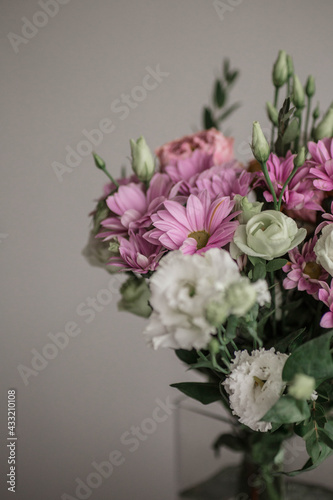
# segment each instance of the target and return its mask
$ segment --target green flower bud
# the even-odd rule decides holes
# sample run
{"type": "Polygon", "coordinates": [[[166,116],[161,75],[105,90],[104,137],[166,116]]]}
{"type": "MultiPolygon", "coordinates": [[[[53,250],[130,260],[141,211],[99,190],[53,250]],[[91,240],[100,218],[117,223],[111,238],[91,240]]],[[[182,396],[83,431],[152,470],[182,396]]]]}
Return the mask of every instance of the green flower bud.
{"type": "Polygon", "coordinates": [[[263,202],[250,202],[246,196],[242,197],[241,195],[234,195],[235,207],[235,211],[241,210],[242,212],[237,218],[241,224],[245,224],[255,215],[261,212],[263,204],[263,202]]]}
{"type": "Polygon", "coordinates": [[[105,162],[104,161],[99,155],[94,152],[92,152],[96,167],[102,170],[104,170],[106,166],[105,162]]]}
{"type": "Polygon", "coordinates": [[[320,112],[319,103],[318,103],[312,114],[313,119],[316,120],[319,118],[320,114],[320,112]]]}
{"type": "Polygon", "coordinates": [[[261,163],[266,162],[269,157],[270,151],[269,146],[258,121],[253,122],[252,139],[252,143],[251,147],[253,152],[254,157],[261,163]]]}
{"type": "Polygon", "coordinates": [[[328,110],[321,121],[318,125],[314,130],[314,137],[315,141],[318,141],[326,137],[331,138],[333,135],[333,109],[329,108],[328,110]]]}
{"type": "Polygon", "coordinates": [[[269,118],[272,123],[276,126],[278,126],[278,112],[276,108],[270,102],[266,102],[266,110],[269,118]]]}
{"type": "Polygon", "coordinates": [[[229,305],[231,314],[238,316],[243,316],[252,308],[256,301],[257,294],[255,289],[248,278],[244,278],[239,281],[232,284],[228,287],[226,294],[226,300],[229,305]]]}
{"type": "Polygon", "coordinates": [[[151,315],[152,310],[148,302],[150,298],[150,291],[148,286],[144,278],[139,279],[135,277],[131,277],[120,287],[120,292],[122,296],[121,300],[118,303],[118,307],[119,311],[126,311],[142,317],[147,318],[151,315]]]}
{"type": "Polygon", "coordinates": [[[212,354],[218,354],[220,350],[220,346],[219,342],[216,338],[212,338],[212,339],[209,344],[209,349],[212,354]]]}
{"type": "Polygon", "coordinates": [[[286,52],[282,50],[280,50],[278,56],[278,57],[273,67],[273,71],[272,75],[273,83],[275,87],[280,87],[285,84],[288,78],[288,68],[286,52]]]}
{"type": "Polygon", "coordinates": [[[314,378],[310,376],[303,374],[296,374],[288,390],[289,394],[296,399],[301,400],[309,400],[314,392],[316,382],[314,378]]]}
{"type": "Polygon", "coordinates": [[[230,312],[229,307],[221,297],[221,301],[214,300],[210,302],[207,306],[206,311],[206,318],[208,322],[214,326],[218,327],[225,322],[230,312]]]}
{"type": "Polygon", "coordinates": [[[306,158],[306,151],[305,147],[302,147],[297,155],[294,159],[294,166],[297,168],[301,167],[304,163],[306,158]]]}
{"type": "Polygon", "coordinates": [[[293,94],[292,98],[294,105],[295,103],[296,108],[301,109],[305,106],[305,95],[303,87],[297,75],[294,75],[293,80],[293,94]]]}
{"type": "Polygon", "coordinates": [[[315,81],[313,76],[311,75],[310,75],[307,80],[305,89],[306,93],[307,96],[311,98],[315,93],[315,81]]]}
{"type": "Polygon", "coordinates": [[[108,249],[110,250],[108,251],[114,255],[118,255],[119,254],[119,250],[120,244],[117,238],[115,237],[110,240],[108,249]]]}
{"type": "Polygon", "coordinates": [[[130,142],[132,157],[132,167],[135,174],[136,174],[140,181],[145,182],[149,182],[152,177],[154,173],[155,165],[153,156],[143,136],[141,136],[136,142],[131,139],[130,142]]]}
{"type": "Polygon", "coordinates": [[[287,62],[288,74],[288,78],[292,76],[294,72],[294,67],[292,57],[289,55],[287,55],[286,58],[287,62]]]}

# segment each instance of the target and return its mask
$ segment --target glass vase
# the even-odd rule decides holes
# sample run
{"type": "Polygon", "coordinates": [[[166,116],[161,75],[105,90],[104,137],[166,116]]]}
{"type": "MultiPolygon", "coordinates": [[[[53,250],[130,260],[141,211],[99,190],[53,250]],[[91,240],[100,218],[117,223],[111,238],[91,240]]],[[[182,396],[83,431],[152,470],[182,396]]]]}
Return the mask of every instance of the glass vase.
{"type": "Polygon", "coordinates": [[[175,426],[175,462],[179,496],[179,500],[187,498],[194,500],[333,500],[333,491],[316,486],[301,483],[280,474],[284,467],[282,450],[275,458],[273,462],[260,466],[254,462],[248,453],[231,451],[227,448],[222,449],[220,456],[216,456],[212,445],[218,436],[224,433],[230,433],[230,429],[235,425],[235,421],[224,412],[222,407],[216,403],[207,407],[187,398],[181,398],[177,403],[175,426]]]}

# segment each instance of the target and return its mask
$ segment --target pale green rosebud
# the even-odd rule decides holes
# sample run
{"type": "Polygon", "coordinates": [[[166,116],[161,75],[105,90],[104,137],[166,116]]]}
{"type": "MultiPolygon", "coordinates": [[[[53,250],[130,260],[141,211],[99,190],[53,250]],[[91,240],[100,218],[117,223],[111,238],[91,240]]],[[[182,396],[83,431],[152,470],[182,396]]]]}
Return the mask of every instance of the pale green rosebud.
{"type": "Polygon", "coordinates": [[[245,224],[255,215],[261,212],[263,204],[263,202],[250,202],[246,196],[242,197],[241,195],[234,195],[235,207],[235,211],[241,210],[242,212],[237,218],[241,224],[245,224]]]}
{"type": "Polygon", "coordinates": [[[315,141],[318,141],[324,138],[331,138],[333,135],[333,109],[329,108],[328,110],[321,121],[318,125],[314,130],[314,137],[315,141]]]}
{"type": "Polygon", "coordinates": [[[301,400],[309,400],[313,394],[315,388],[316,382],[314,378],[310,376],[303,374],[296,374],[288,390],[289,394],[296,399],[301,400]]]}
{"type": "Polygon", "coordinates": [[[221,301],[215,300],[210,301],[206,309],[206,318],[208,322],[214,326],[218,327],[225,322],[230,313],[228,304],[221,298],[221,301]]]}
{"type": "Polygon", "coordinates": [[[254,305],[256,301],[257,294],[255,289],[251,283],[248,278],[242,278],[241,280],[234,283],[229,286],[226,293],[226,300],[230,308],[231,314],[238,316],[244,316],[254,305]]]}
{"type": "Polygon", "coordinates": [[[260,125],[258,121],[253,121],[252,138],[252,143],[251,147],[253,152],[254,157],[261,163],[265,163],[269,158],[270,150],[268,143],[263,133],[260,125]]]}
{"type": "Polygon", "coordinates": [[[311,75],[310,75],[307,80],[305,90],[306,91],[306,95],[311,98],[315,93],[315,80],[313,76],[311,75]]]}
{"type": "Polygon", "coordinates": [[[286,52],[282,50],[280,50],[278,56],[278,57],[273,67],[273,71],[272,76],[274,86],[278,88],[285,84],[288,78],[288,68],[286,52]]]}
{"type": "Polygon", "coordinates": [[[320,112],[319,103],[318,103],[312,114],[313,119],[316,120],[319,118],[320,114],[320,112]]]}
{"type": "Polygon", "coordinates": [[[296,108],[301,109],[305,106],[305,95],[303,87],[297,75],[294,75],[293,80],[293,94],[292,98],[294,105],[295,103],[296,108]]]}
{"type": "Polygon", "coordinates": [[[209,351],[213,354],[218,354],[220,350],[220,346],[219,342],[216,338],[212,338],[212,339],[209,344],[209,351]]]}
{"type": "Polygon", "coordinates": [[[153,156],[143,136],[141,136],[136,142],[131,139],[130,142],[132,157],[132,167],[134,172],[137,176],[141,182],[149,182],[153,175],[154,174],[155,164],[153,156]]]}
{"type": "Polygon", "coordinates": [[[292,76],[294,72],[294,67],[292,57],[289,55],[287,55],[286,58],[287,62],[288,74],[288,78],[292,76]]]}
{"type": "Polygon", "coordinates": [[[120,292],[122,296],[121,300],[118,303],[118,307],[119,311],[126,311],[142,317],[147,318],[151,315],[152,310],[148,302],[150,298],[150,291],[148,286],[144,278],[138,279],[140,278],[131,277],[120,287],[120,292]]]}
{"type": "Polygon", "coordinates": [[[266,102],[266,109],[268,117],[272,123],[276,126],[278,126],[278,112],[276,108],[270,102],[266,102]]]}

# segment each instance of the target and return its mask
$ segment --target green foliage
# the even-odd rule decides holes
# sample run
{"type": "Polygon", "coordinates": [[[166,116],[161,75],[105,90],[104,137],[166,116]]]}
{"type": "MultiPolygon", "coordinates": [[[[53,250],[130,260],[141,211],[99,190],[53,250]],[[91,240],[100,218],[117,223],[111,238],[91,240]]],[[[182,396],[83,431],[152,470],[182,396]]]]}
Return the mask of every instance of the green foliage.
{"type": "Polygon", "coordinates": [[[281,424],[288,424],[302,421],[310,417],[310,410],[309,406],[307,402],[302,400],[297,400],[292,397],[288,395],[283,395],[267,413],[262,417],[261,421],[271,422],[281,424]]]}
{"type": "Polygon", "coordinates": [[[179,383],[171,384],[171,387],[177,388],[180,391],[186,395],[200,402],[205,405],[221,400],[221,394],[217,383],[211,383],[189,382],[179,383]]]}
{"type": "Polygon", "coordinates": [[[235,82],[239,74],[239,70],[231,70],[229,60],[225,59],[223,65],[223,69],[221,78],[217,78],[214,83],[213,88],[212,102],[211,106],[204,106],[202,118],[204,130],[212,128],[220,129],[223,122],[235,111],[240,107],[240,103],[238,102],[228,105],[230,89],[235,82]]]}

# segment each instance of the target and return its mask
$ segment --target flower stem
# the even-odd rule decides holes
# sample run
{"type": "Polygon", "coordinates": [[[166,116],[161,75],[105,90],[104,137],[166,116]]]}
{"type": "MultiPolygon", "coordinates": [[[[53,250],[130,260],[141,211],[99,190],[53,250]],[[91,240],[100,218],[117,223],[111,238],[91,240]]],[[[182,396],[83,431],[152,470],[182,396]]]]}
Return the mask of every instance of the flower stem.
{"type": "Polygon", "coordinates": [[[276,307],[276,301],[275,286],[275,282],[274,271],[270,272],[270,280],[272,285],[273,285],[271,290],[272,304],[273,318],[273,333],[275,337],[276,335],[276,315],[275,311],[276,307]]]}
{"type": "Polygon", "coordinates": [[[278,208],[276,209],[280,211],[282,202],[282,198],[285,191],[289,183],[292,179],[296,173],[298,168],[296,167],[294,167],[291,173],[284,184],[280,193],[278,202],[277,206],[278,208]]]}
{"type": "MultiPolygon", "coordinates": [[[[274,123],[272,123],[271,138],[270,144],[271,150],[273,149],[274,139],[275,126],[274,123]]],[[[279,91],[279,87],[275,87],[274,100],[274,107],[277,108],[278,98],[279,91]]]]}
{"type": "Polygon", "coordinates": [[[310,116],[311,104],[311,97],[308,97],[307,100],[307,109],[305,126],[304,137],[304,146],[306,147],[308,140],[308,128],[310,116]]]}
{"type": "Polygon", "coordinates": [[[275,210],[279,210],[278,203],[275,191],[271,180],[269,175],[266,162],[262,162],[264,163],[261,163],[263,173],[267,184],[271,192],[273,199],[274,204],[274,208],[275,210]]]}

